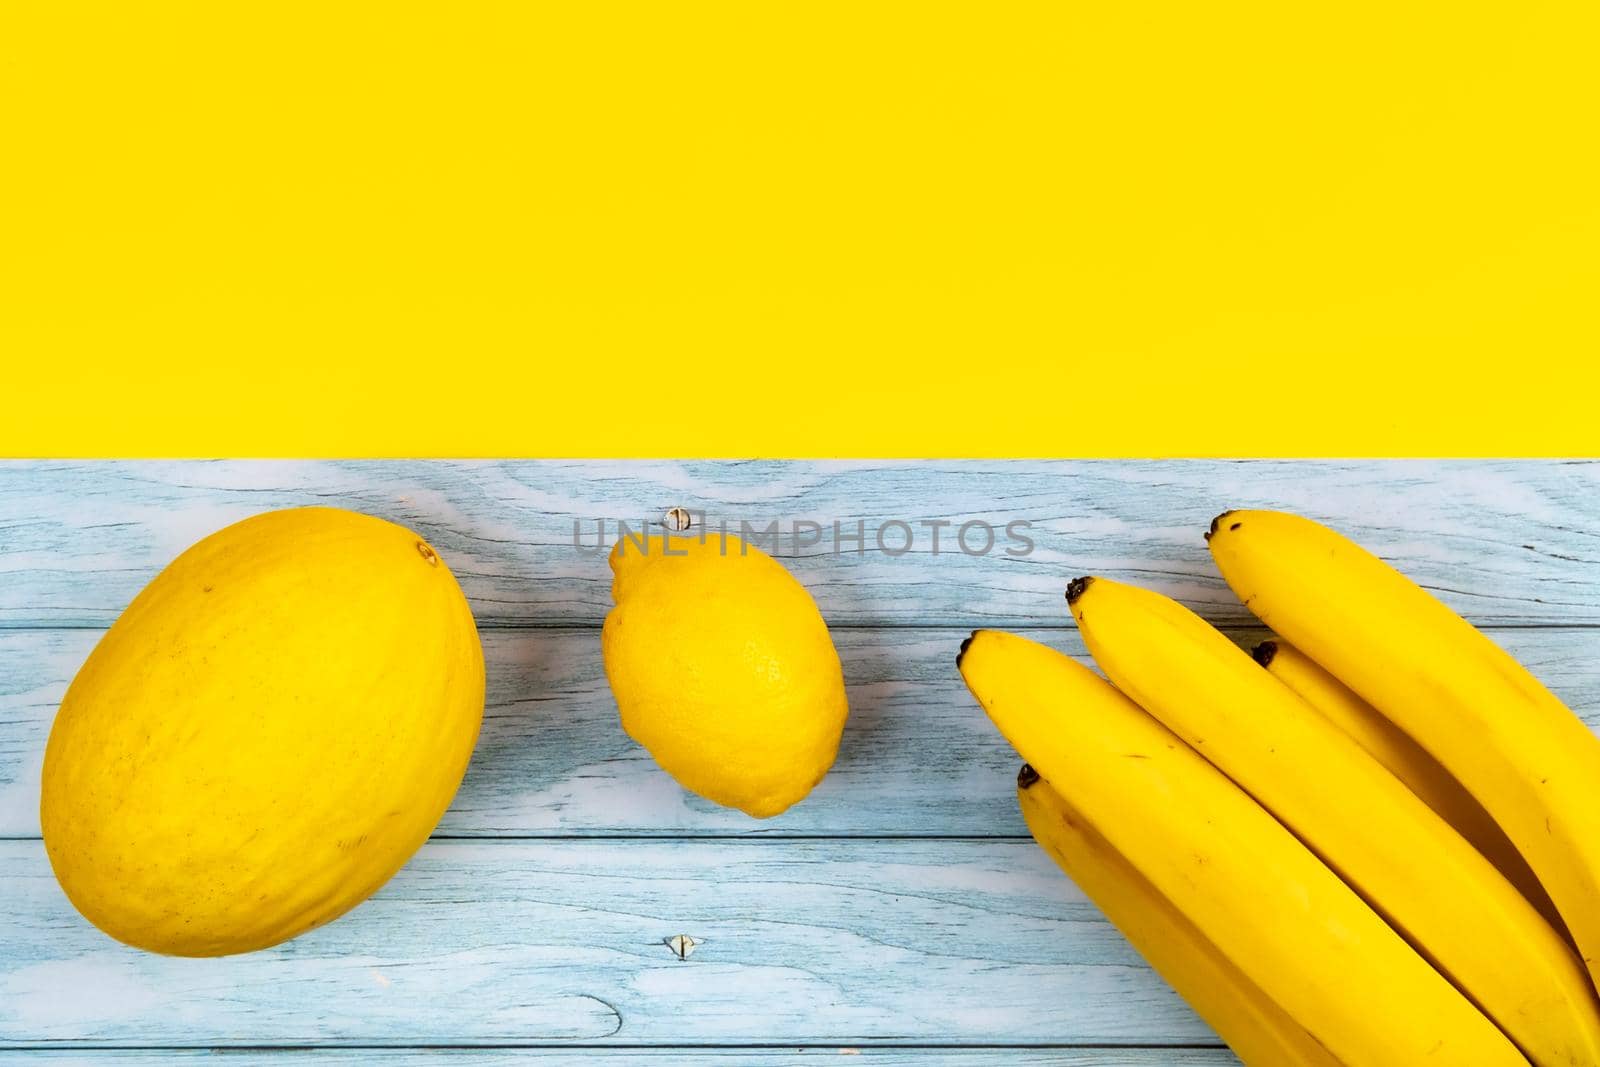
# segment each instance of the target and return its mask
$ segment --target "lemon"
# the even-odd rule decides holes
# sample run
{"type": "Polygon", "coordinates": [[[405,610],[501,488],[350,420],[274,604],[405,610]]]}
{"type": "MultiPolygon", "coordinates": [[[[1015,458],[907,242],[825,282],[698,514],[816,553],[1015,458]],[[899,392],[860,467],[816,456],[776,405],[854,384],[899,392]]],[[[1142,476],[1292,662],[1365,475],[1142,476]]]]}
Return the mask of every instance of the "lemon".
{"type": "Polygon", "coordinates": [[[821,614],[809,593],[779,562],[733,535],[625,537],[611,552],[613,609],[604,622],[601,652],[624,729],[682,786],[711,800],[761,818],[777,815],[808,794],[833,765],[848,710],[840,661],[821,614]]]}

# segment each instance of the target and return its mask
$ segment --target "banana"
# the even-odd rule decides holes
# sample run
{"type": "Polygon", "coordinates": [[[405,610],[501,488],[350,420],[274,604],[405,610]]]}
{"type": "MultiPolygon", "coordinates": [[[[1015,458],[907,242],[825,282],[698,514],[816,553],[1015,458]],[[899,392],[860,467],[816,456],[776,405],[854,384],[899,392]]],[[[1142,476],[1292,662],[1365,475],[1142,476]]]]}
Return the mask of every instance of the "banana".
{"type": "Polygon", "coordinates": [[[1553,903],[1520,853],[1480,804],[1431,756],[1384,716],[1294,646],[1280,639],[1261,642],[1251,653],[1259,664],[1352,738],[1490,860],[1560,933],[1565,931],[1553,903]]]}
{"type": "Polygon", "coordinates": [[[970,690],[1006,738],[1122,857],[1191,921],[1197,931],[1338,1060],[1363,1067],[1414,1067],[1419,1063],[1526,1066],[1526,1061],[1505,1036],[1270,814],[1184,743],[1095,674],[1056,651],[1014,635],[980,630],[963,644],[958,666],[970,690]]]}
{"type": "Polygon", "coordinates": [[[1228,512],[1213,522],[1206,538],[1222,575],[1255,614],[1385,715],[1444,766],[1477,799],[1517,846],[1561,914],[1596,982],[1600,980],[1600,740],[1518,661],[1416,583],[1353,541],[1307,518],[1275,512],[1228,512]]]}
{"type": "Polygon", "coordinates": [[[1182,605],[1157,593],[1103,579],[1077,579],[1070,588],[1071,608],[1091,654],[1113,684],[1192,746],[1287,826],[1485,1012],[1537,1065],[1600,1064],[1600,1004],[1577,957],[1559,934],[1494,866],[1356,742],[1251,660],[1250,655],[1182,605]]]}
{"type": "Polygon", "coordinates": [[[1600,981],[1600,739],[1507,653],[1408,578],[1342,535],[1310,520],[1279,512],[1235,510],[1215,520],[1208,538],[1212,555],[1227,582],[1256,615],[1380,711],[1445,767],[1485,808],[1520,851],[1555,904],[1594,978],[1600,981]]]}
{"type": "Polygon", "coordinates": [[[1186,916],[1123,859],[1029,764],[1018,775],[1018,802],[1027,825],[1036,842],[1099,908],[1132,945],[1249,1067],[1340,1067],[1340,1061],[1211,944],[1186,916]]]}

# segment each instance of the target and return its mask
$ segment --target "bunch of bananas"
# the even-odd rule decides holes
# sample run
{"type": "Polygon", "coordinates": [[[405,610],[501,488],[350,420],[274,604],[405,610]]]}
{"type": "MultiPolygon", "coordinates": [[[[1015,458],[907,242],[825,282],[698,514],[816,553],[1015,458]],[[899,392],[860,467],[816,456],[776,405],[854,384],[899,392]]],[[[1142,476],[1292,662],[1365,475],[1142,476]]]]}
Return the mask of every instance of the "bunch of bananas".
{"type": "Polygon", "coordinates": [[[1034,838],[1248,1065],[1600,1065],[1600,739],[1511,657],[1409,579],[1340,534],[1299,516],[1236,510],[1213,522],[1207,543],[1228,584],[1277,637],[1250,654],[1181,605],[1156,593],[1101,578],[1077,578],[1067,590],[1073,616],[1106,680],[1059,652],[1010,633],[978,630],[964,644],[957,664],[972,694],[1027,762],[1018,778],[1019,803],[1034,838]]]}

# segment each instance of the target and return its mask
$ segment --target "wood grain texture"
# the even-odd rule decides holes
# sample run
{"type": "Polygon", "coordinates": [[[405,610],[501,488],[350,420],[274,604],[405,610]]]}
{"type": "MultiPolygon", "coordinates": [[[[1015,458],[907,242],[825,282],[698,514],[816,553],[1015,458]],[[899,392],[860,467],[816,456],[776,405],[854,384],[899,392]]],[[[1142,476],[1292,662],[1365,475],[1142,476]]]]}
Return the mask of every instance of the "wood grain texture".
{"type": "MultiPolygon", "coordinates": [[[[265,509],[333,503],[407,523],[435,543],[459,576],[484,626],[596,625],[609,607],[609,573],[603,557],[573,550],[574,519],[592,545],[595,519],[656,520],[668,506],[683,505],[732,522],[809,519],[830,527],[825,542],[796,554],[789,538],[780,548],[833,625],[1067,626],[1061,591],[1077,573],[1098,573],[1151,585],[1234,622],[1246,616],[1214,572],[1200,537],[1212,516],[1228,507],[1285,507],[1328,521],[1388,558],[1475,621],[1510,625],[1600,622],[1600,464],[1546,462],[1144,462],[963,463],[193,462],[184,463],[0,463],[0,625],[106,625],[153,575],[187,545],[222,526],[265,509]],[[1023,559],[1004,556],[1005,541],[980,558],[950,548],[957,526],[970,519],[1031,522],[1035,550],[1023,559]],[[891,519],[906,522],[917,538],[910,552],[896,557],[878,549],[871,532],[891,519]],[[832,554],[832,522],[851,530],[859,519],[869,530],[867,552],[832,554]],[[946,520],[941,553],[934,557],[925,521],[946,520]]],[[[886,543],[895,550],[904,534],[891,530],[886,543]]]]}
{"type": "Polygon", "coordinates": [[[1026,838],[1013,796],[1015,757],[963,689],[952,658],[973,626],[1018,628],[1082,658],[1060,594],[1075,573],[1104,573],[1176,594],[1246,643],[1261,637],[1215,574],[1198,535],[1225,506],[1282,506],[1333,522],[1432,587],[1524,662],[1596,729],[1600,722],[1600,544],[1600,465],[1585,463],[230,463],[0,464],[0,838],[0,1040],[0,1064],[163,1063],[208,1058],[207,1047],[228,1046],[230,1064],[363,1063],[378,1055],[404,1063],[604,1062],[802,1064],[850,1052],[886,1064],[979,1067],[1005,1062],[1057,1067],[1211,1067],[1235,1062],[1211,1035],[1026,838]],[[121,948],[88,926],[63,899],[36,839],[39,762],[55,705],[101,631],[160,567],[197,538],[261,509],[335,503],[402,521],[432,539],[457,571],[485,630],[490,706],[469,776],[434,840],[374,899],[328,927],[266,953],[217,961],[174,961],[121,948]],[[761,823],[686,795],[621,732],[600,665],[596,628],[610,604],[605,558],[573,550],[573,519],[593,544],[593,519],[654,519],[675,503],[737,520],[866,523],[867,551],[779,548],[834,625],[853,709],[837,766],[811,797],[781,817],[761,823]],[[950,548],[955,525],[1030,520],[1033,555],[972,557],[950,548]],[[905,556],[876,550],[870,531],[894,518],[912,525],[918,542],[905,556]],[[680,932],[702,940],[690,960],[677,960],[663,942],[680,932]],[[950,519],[939,556],[928,552],[929,519],[950,519]]]}
{"type": "Polygon", "coordinates": [[[212,1045],[477,1043],[740,1044],[1211,1044],[1215,1039],[1035,846],[1025,842],[434,842],[370,901],[328,926],[271,950],[217,960],[168,959],[116,945],[82,920],[62,896],[38,842],[0,842],[0,893],[8,912],[0,963],[0,1044],[212,1045]],[[681,933],[701,943],[681,961],[664,942],[681,933]]]}
{"type": "Polygon", "coordinates": [[[192,1050],[0,1051],[0,1067],[90,1067],[108,1063],[123,1067],[157,1067],[171,1063],[190,1065],[216,1061],[231,1067],[300,1067],[307,1064],[365,1065],[377,1060],[392,1067],[419,1067],[443,1063],[457,1067],[520,1067],[535,1062],[542,1067],[599,1067],[604,1063],[645,1064],[651,1067],[697,1067],[708,1062],[724,1067],[817,1067],[826,1062],[846,1067],[1052,1067],[1237,1067],[1238,1060],[1225,1049],[1138,1048],[1058,1049],[1018,1047],[901,1049],[869,1046],[838,1046],[782,1050],[747,1047],[703,1047],[687,1049],[461,1049],[348,1049],[192,1050]]]}
{"type": "MultiPolygon", "coordinates": [[[[852,710],[836,765],[812,795],[778,818],[757,821],[684,792],[623,733],[600,665],[597,635],[591,630],[499,631],[485,634],[489,687],[485,725],[466,780],[438,831],[443,835],[732,834],[1026,836],[1012,791],[1018,759],[965,690],[953,663],[964,630],[844,630],[837,633],[852,710]]],[[[0,632],[0,836],[36,837],[40,764],[50,721],[69,680],[100,634],[92,631],[0,632]]],[[[1593,726],[1600,724],[1600,634],[1581,629],[1496,630],[1492,634],[1593,726]]],[[[1029,635],[1088,661],[1077,631],[1037,631],[1029,635]]],[[[1228,631],[1246,645],[1265,634],[1249,629],[1228,631]]]]}

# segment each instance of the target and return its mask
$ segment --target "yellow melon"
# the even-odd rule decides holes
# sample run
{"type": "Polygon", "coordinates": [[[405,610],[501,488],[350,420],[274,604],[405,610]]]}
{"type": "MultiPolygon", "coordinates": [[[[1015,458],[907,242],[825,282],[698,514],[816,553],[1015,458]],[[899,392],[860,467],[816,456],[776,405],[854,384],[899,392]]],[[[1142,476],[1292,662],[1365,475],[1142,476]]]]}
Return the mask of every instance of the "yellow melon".
{"type": "Polygon", "coordinates": [[[468,603],[449,569],[426,541],[397,524],[335,508],[303,508],[260,514],[207,537],[179,556],[140,593],[97,645],[70,686],[54,722],[45,754],[40,816],[49,860],[68,898],[89,921],[118,940],[150,951],[187,956],[224,955],[267,947],[332,920],[365,899],[394,874],[433,831],[464,775],[481,724],[484,701],[483,653],[468,603]]]}

